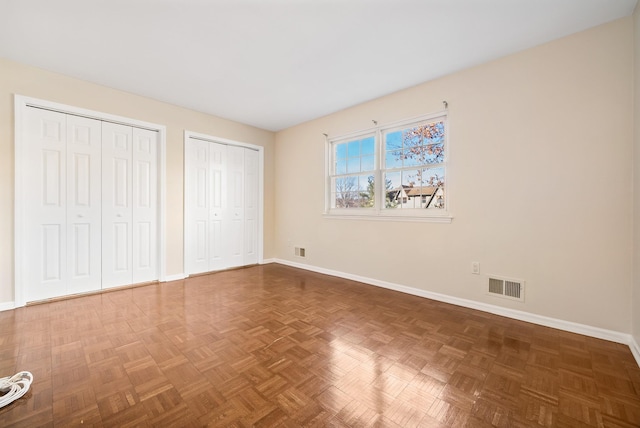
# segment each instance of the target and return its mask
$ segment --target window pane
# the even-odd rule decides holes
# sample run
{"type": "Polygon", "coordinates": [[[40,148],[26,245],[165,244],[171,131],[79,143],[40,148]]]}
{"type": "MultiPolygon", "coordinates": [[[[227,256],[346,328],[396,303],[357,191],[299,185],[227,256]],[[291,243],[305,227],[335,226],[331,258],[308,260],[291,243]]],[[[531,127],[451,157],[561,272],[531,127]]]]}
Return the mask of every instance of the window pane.
{"type": "Polygon", "coordinates": [[[422,184],[429,186],[436,186],[443,187],[445,183],[445,171],[443,167],[436,168],[427,168],[423,170],[421,174],[422,176],[422,184]]]}
{"type": "Polygon", "coordinates": [[[435,191],[435,187],[432,187],[421,185],[421,178],[423,174],[423,170],[406,171],[403,177],[409,184],[406,189],[407,197],[407,203],[403,205],[403,208],[415,209],[416,208],[425,208],[435,191]]]}
{"type": "Polygon", "coordinates": [[[441,120],[441,122],[437,122],[429,124],[428,132],[427,132],[425,144],[442,143],[444,142],[444,124],[441,120]]]}
{"type": "Polygon", "coordinates": [[[385,174],[385,181],[387,200],[384,208],[416,209],[421,209],[444,208],[444,168],[423,168],[393,172],[385,174]]]}
{"type": "Polygon", "coordinates": [[[349,198],[351,205],[347,206],[347,208],[359,208],[361,204],[359,194],[359,192],[355,191],[351,192],[349,192],[349,198]]]}
{"type": "Polygon", "coordinates": [[[374,157],[375,156],[372,155],[368,156],[363,156],[362,158],[361,165],[362,171],[369,171],[374,170],[374,157]]]}
{"type": "Polygon", "coordinates": [[[389,150],[400,149],[402,148],[402,131],[394,131],[396,132],[389,133],[385,135],[385,150],[389,150]]]}
{"type": "Polygon", "coordinates": [[[440,168],[428,168],[423,170],[422,175],[422,183],[423,187],[427,187],[433,189],[432,196],[426,204],[424,208],[431,209],[445,209],[445,194],[444,190],[445,182],[445,170],[441,166],[440,168]]]}
{"type": "Polygon", "coordinates": [[[372,184],[373,180],[373,176],[368,176],[364,175],[358,177],[358,190],[361,191],[367,191],[369,186],[370,181],[372,184]]]}
{"type": "Polygon", "coordinates": [[[336,163],[335,172],[337,174],[345,174],[347,171],[347,166],[346,159],[338,159],[336,163]]]}
{"type": "Polygon", "coordinates": [[[427,123],[411,128],[403,130],[403,139],[406,146],[410,144],[417,145],[423,145],[444,142],[444,124],[441,120],[440,122],[435,122],[427,123]]]}
{"type": "Polygon", "coordinates": [[[438,143],[436,144],[432,144],[425,146],[425,163],[431,164],[438,163],[442,163],[444,160],[444,143],[438,143]]]}
{"type": "Polygon", "coordinates": [[[343,177],[339,178],[336,178],[334,191],[335,195],[335,208],[346,208],[353,207],[355,204],[354,193],[357,197],[357,193],[355,193],[357,186],[357,177],[343,177]]]}
{"type": "Polygon", "coordinates": [[[348,156],[349,158],[358,157],[360,154],[360,142],[358,139],[357,141],[353,141],[348,143],[348,156]]]}
{"type": "Polygon", "coordinates": [[[394,151],[390,151],[386,153],[385,162],[385,164],[386,168],[390,169],[394,168],[398,168],[402,166],[402,151],[398,150],[394,151]]]}
{"type": "Polygon", "coordinates": [[[375,138],[372,136],[362,140],[361,147],[361,151],[362,155],[366,155],[368,154],[373,155],[375,151],[375,138]]]}
{"type": "Polygon", "coordinates": [[[361,176],[341,177],[335,179],[335,185],[332,194],[332,207],[339,208],[347,208],[370,207],[374,207],[374,193],[375,185],[373,175],[363,175],[361,176]]]}
{"type": "Polygon", "coordinates": [[[413,148],[405,149],[402,153],[401,159],[402,157],[403,166],[413,166],[420,165],[424,164],[424,146],[419,146],[413,148]]]}
{"type": "Polygon", "coordinates": [[[385,208],[394,208],[398,207],[398,200],[401,196],[402,191],[401,184],[401,172],[392,172],[384,175],[385,191],[385,208]]]}
{"type": "Polygon", "coordinates": [[[360,207],[367,208],[373,208],[375,205],[375,182],[373,174],[368,176],[364,175],[358,177],[359,181],[359,185],[360,207]]]}
{"type": "Polygon", "coordinates": [[[413,187],[417,185],[419,186],[421,181],[422,170],[409,170],[407,171],[402,171],[402,185],[408,187],[413,187]]]}
{"type": "Polygon", "coordinates": [[[402,156],[397,155],[403,159],[403,166],[413,166],[437,163],[440,163],[444,161],[444,144],[433,144],[425,146],[420,145],[407,148],[402,152],[402,156]]]}
{"type": "Polygon", "coordinates": [[[360,166],[360,159],[361,158],[358,157],[354,158],[349,158],[347,162],[347,172],[350,173],[360,172],[361,171],[360,166]]]}
{"type": "Polygon", "coordinates": [[[345,159],[347,156],[347,145],[345,144],[337,144],[335,145],[336,159],[345,159]]]}
{"type": "Polygon", "coordinates": [[[389,185],[394,189],[398,188],[401,184],[401,172],[393,172],[389,173],[385,173],[385,182],[389,182],[389,185]]]}
{"type": "Polygon", "coordinates": [[[385,159],[387,168],[395,168],[440,163],[444,161],[444,122],[434,122],[385,134],[385,159]]]}

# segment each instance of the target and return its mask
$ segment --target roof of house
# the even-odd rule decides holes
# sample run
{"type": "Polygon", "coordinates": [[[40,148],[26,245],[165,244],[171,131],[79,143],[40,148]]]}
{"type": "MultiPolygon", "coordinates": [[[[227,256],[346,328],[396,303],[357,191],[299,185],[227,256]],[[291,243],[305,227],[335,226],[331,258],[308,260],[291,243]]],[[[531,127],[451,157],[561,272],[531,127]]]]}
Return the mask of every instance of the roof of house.
{"type": "Polygon", "coordinates": [[[414,187],[405,188],[405,192],[407,193],[408,197],[427,196],[431,196],[437,191],[438,187],[434,186],[418,186],[414,187]]]}

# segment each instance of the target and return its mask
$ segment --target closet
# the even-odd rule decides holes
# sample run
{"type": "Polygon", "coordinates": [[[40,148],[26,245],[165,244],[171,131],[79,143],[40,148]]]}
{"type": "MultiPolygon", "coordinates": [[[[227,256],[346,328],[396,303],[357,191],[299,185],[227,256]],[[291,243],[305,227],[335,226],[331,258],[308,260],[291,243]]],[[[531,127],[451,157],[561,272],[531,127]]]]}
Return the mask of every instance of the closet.
{"type": "Polygon", "coordinates": [[[258,263],[259,207],[259,152],[252,148],[197,138],[187,137],[185,141],[185,273],[190,274],[207,272],[258,263]]]}
{"type": "Polygon", "coordinates": [[[35,107],[25,107],[24,112],[24,125],[20,161],[15,172],[20,175],[23,191],[19,196],[23,214],[20,234],[23,238],[21,258],[29,261],[17,267],[24,289],[24,301],[33,301],[158,279],[158,251],[157,246],[158,224],[158,132],[35,107]]]}

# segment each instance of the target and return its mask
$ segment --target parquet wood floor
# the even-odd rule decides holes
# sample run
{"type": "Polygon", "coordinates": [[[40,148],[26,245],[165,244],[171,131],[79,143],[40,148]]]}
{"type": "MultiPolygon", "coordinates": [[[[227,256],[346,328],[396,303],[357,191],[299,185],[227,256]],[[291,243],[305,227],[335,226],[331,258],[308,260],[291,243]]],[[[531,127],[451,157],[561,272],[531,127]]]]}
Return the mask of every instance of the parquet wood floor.
{"type": "Polygon", "coordinates": [[[0,377],[29,369],[36,378],[27,396],[0,410],[0,427],[71,427],[76,426],[137,427],[282,427],[323,426],[334,427],[640,427],[640,369],[626,346],[539,326],[345,280],[273,264],[196,277],[187,280],[128,289],[0,312],[0,377]]]}

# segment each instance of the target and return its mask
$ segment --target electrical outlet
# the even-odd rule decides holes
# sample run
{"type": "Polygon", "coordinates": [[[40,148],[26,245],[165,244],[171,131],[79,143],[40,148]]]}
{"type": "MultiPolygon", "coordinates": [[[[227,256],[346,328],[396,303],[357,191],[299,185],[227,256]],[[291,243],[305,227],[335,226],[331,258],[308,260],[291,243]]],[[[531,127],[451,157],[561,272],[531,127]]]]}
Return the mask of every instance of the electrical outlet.
{"type": "Polygon", "coordinates": [[[478,262],[472,262],[471,265],[471,273],[474,274],[479,275],[480,273],[480,263],[478,262]]]}

